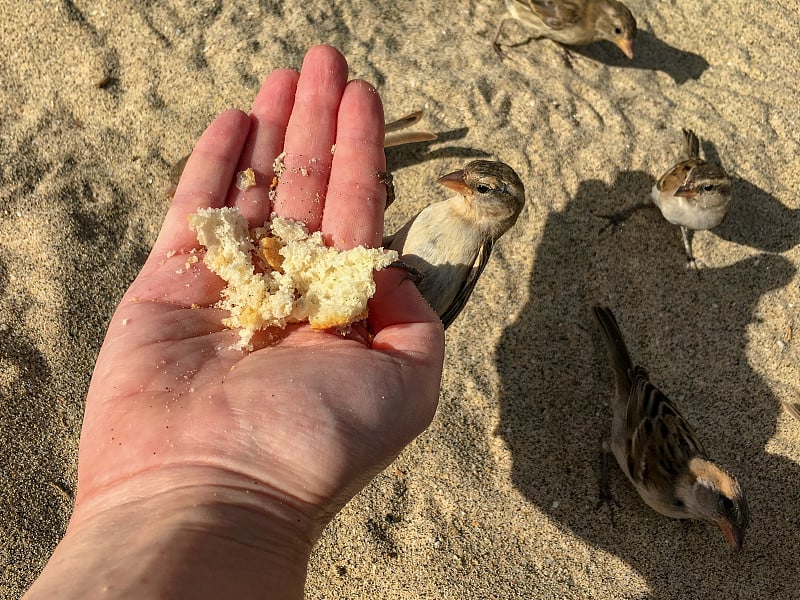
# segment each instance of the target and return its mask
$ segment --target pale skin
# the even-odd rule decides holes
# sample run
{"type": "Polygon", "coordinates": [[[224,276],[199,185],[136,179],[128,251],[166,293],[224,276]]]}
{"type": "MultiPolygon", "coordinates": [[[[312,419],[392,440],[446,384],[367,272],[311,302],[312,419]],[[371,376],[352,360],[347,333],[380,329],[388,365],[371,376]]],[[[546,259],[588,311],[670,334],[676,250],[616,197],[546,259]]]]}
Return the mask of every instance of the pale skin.
{"type": "Polygon", "coordinates": [[[114,314],[96,364],[87,399],[80,445],[76,503],[67,533],[25,598],[264,598],[302,598],[310,549],[336,512],[430,423],[437,405],[444,347],[442,324],[401,270],[387,269],[376,274],[377,291],[369,305],[368,328],[375,335],[370,345],[356,335],[346,338],[334,332],[313,332],[305,324],[255,336],[253,352],[230,350],[238,335],[221,324],[224,313],[212,307],[224,283],[199,263],[186,268],[187,258],[198,246],[186,218],[200,207],[238,206],[254,226],[263,222],[273,210],[280,216],[303,220],[311,230],[321,229],[326,242],[344,250],[357,245],[380,246],[386,190],[377,173],[385,169],[382,107],[376,90],[362,81],[348,81],[347,63],[335,49],[318,45],[307,53],[300,73],[289,70],[273,71],[258,94],[249,115],[230,109],[212,122],[196,144],[150,256],[114,314]],[[283,150],[287,172],[281,177],[273,207],[268,196],[273,160],[283,150]],[[253,167],[258,187],[243,193],[234,186],[236,171],[253,167]]]}

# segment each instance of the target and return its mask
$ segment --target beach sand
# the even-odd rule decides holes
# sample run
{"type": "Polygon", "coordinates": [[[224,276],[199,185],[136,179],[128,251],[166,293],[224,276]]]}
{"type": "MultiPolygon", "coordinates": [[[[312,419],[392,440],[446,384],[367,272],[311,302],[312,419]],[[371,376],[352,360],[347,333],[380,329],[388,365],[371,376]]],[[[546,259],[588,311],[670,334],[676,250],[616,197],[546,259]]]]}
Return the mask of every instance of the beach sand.
{"type": "Polygon", "coordinates": [[[798,598],[800,594],[800,426],[779,404],[800,394],[798,327],[800,248],[800,179],[797,9],[788,2],[627,2],[640,24],[633,62],[605,42],[576,50],[569,70],[554,43],[532,40],[520,24],[508,22],[501,38],[506,55],[501,61],[488,44],[503,9],[501,0],[439,2],[343,0],[190,2],[0,1],[0,440],[0,598],[18,598],[34,580],[65,530],[72,506],[83,404],[95,359],[113,308],[145,259],[167,207],[162,192],[169,170],[217,113],[232,106],[247,110],[263,78],[275,67],[299,67],[307,47],[322,42],[337,46],[349,60],[352,77],[369,80],[381,91],[388,119],[424,107],[424,127],[440,134],[439,141],[386,151],[399,199],[386,213],[389,232],[427,204],[448,196],[434,179],[480,156],[500,159],[514,167],[526,185],[528,202],[518,222],[500,241],[467,307],[449,330],[440,406],[434,423],[332,521],[312,556],[306,592],[310,599],[345,598],[798,598]],[[611,373],[589,307],[599,302],[613,307],[634,355],[695,426],[708,452],[738,478],[749,498],[752,520],[741,554],[732,554],[714,525],[665,519],[646,507],[614,464],[610,482],[619,506],[597,508],[598,450],[610,424],[611,373]],[[646,201],[654,180],[677,158],[682,126],[696,130],[706,156],[719,160],[734,177],[735,204],[725,225],[694,236],[694,252],[703,264],[700,276],[686,269],[680,232],[648,205],[612,227],[606,217],[646,201]]]}

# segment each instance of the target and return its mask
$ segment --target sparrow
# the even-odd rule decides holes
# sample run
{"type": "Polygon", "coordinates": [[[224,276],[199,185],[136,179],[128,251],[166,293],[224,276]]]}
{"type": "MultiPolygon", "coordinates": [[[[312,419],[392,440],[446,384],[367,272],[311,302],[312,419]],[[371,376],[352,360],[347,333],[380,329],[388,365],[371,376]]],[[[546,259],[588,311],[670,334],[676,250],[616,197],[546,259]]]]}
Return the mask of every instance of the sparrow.
{"type": "Polygon", "coordinates": [[[718,525],[733,550],[740,550],[749,520],[749,509],[743,492],[737,481],[709,458],[691,427],[668,398],[652,384],[645,369],[633,363],[615,317],[609,308],[594,305],[593,312],[605,336],[616,385],[612,422],[611,449],[620,467],[647,505],[668,517],[701,519],[718,525]]]}
{"type": "MultiPolygon", "coordinates": [[[[437,140],[437,135],[429,132],[421,131],[416,131],[396,133],[400,130],[405,129],[419,122],[425,113],[422,109],[410,113],[399,119],[385,123],[384,132],[384,149],[405,144],[432,141],[437,140]]],[[[165,197],[171,198],[174,194],[181,177],[187,161],[190,155],[188,154],[173,165],[169,171],[168,182],[164,190],[165,197]]],[[[391,176],[387,173],[376,174],[386,179],[387,187],[391,188],[391,176]]],[[[389,194],[392,194],[392,190],[388,189],[389,194]]],[[[387,204],[391,204],[391,199],[387,204]]]]}
{"type": "Polygon", "coordinates": [[[718,226],[728,214],[731,204],[731,180],[722,167],[701,159],[699,155],[699,139],[692,130],[683,129],[684,142],[680,161],[663,174],[652,189],[651,198],[667,221],[680,226],[688,264],[697,267],[692,253],[688,230],[707,230],[718,226]]]}
{"type": "Polygon", "coordinates": [[[384,238],[383,247],[397,251],[400,255],[400,261],[411,272],[421,294],[440,317],[445,329],[454,321],[465,305],[489,259],[494,244],[516,221],[524,205],[525,195],[523,183],[513,169],[505,163],[476,159],[460,169],[439,178],[437,183],[457,192],[451,198],[427,206],[393,235],[384,238]]]}
{"type": "Polygon", "coordinates": [[[548,38],[560,44],[571,45],[584,45],[600,40],[607,40],[617,45],[629,59],[633,59],[633,40],[637,31],[635,19],[627,7],[616,0],[505,0],[507,11],[498,25],[492,44],[497,53],[503,55],[497,42],[504,23],[509,17],[518,20],[530,30],[535,38],[548,38]]]}

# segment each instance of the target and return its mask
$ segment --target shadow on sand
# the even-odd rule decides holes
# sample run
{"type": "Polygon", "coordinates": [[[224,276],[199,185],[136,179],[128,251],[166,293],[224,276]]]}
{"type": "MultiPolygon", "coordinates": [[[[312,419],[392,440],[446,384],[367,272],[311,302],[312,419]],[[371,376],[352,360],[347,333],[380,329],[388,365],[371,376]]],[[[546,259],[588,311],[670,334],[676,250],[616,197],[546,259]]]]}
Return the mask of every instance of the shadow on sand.
{"type": "MultiPolygon", "coordinates": [[[[748,328],[758,323],[757,306],[765,293],[788,284],[796,269],[782,256],[764,254],[719,267],[707,264],[699,278],[686,271],[677,229],[666,222],[654,207],[636,211],[622,224],[599,233],[607,221],[599,217],[646,198],[654,179],[644,172],[622,172],[611,186],[596,180],[584,182],[564,211],[549,214],[532,273],[529,301],[515,322],[505,330],[495,356],[501,382],[499,434],[506,440],[513,457],[512,479],[519,490],[564,530],[581,537],[596,548],[615,554],[646,578],[655,598],[739,597],[799,597],[800,575],[793,567],[800,552],[800,465],[764,450],[774,432],[781,405],[765,381],[748,363],[748,328]],[[598,444],[610,432],[611,371],[589,307],[598,302],[614,309],[635,360],[648,367],[654,382],[675,401],[695,427],[710,455],[737,476],[748,496],[753,519],[741,553],[733,555],[713,524],[666,519],[647,508],[613,462],[611,486],[619,504],[614,525],[606,509],[597,510],[598,444]]],[[[757,237],[746,223],[747,201],[730,215],[731,239],[766,249],[785,249],[794,245],[797,229],[775,244],[757,237]]],[[[772,207],[770,219],[785,216],[778,200],[759,190],[753,201],[772,207]]]]}

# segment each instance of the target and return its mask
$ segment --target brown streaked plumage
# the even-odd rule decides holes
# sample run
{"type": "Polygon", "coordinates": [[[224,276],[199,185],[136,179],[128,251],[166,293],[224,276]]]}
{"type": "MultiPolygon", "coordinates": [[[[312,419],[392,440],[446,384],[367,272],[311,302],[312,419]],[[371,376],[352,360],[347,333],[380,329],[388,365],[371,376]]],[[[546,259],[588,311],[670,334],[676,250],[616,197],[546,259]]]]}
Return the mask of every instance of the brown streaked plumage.
{"type": "Polygon", "coordinates": [[[637,32],[635,19],[627,7],[616,0],[505,0],[507,11],[498,25],[492,44],[496,51],[500,53],[498,41],[504,22],[510,17],[519,21],[538,38],[544,37],[569,46],[584,45],[600,40],[607,40],[617,45],[628,58],[633,58],[633,40],[637,32]]]}
{"type": "Polygon", "coordinates": [[[688,263],[696,266],[687,230],[709,230],[721,224],[729,212],[732,198],[730,178],[721,166],[709,162],[699,157],[699,140],[692,130],[683,129],[683,148],[678,162],[660,177],[652,190],[651,197],[667,221],[680,226],[688,263]]]}
{"type": "Polygon", "coordinates": [[[669,399],[652,384],[646,369],[633,363],[616,320],[610,309],[595,305],[593,312],[606,339],[611,365],[615,375],[616,393],[613,405],[611,446],[618,463],[645,503],[661,514],[675,518],[693,518],[713,522],[720,528],[731,548],[740,550],[749,521],[749,510],[743,491],[735,479],[709,459],[692,428],[669,399]]]}

